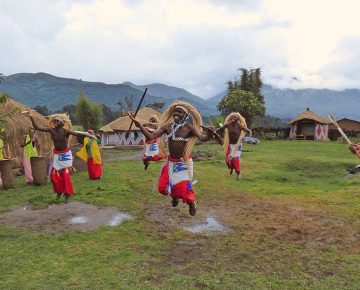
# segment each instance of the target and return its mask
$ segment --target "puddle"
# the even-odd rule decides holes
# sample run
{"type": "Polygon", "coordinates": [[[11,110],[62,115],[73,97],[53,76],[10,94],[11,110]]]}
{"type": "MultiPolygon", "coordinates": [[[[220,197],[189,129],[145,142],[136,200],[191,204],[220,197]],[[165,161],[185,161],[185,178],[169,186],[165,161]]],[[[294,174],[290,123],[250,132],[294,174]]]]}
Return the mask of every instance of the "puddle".
{"type": "Polygon", "coordinates": [[[124,213],[117,213],[119,214],[115,214],[111,219],[108,224],[110,226],[117,226],[121,224],[123,222],[127,220],[132,219],[132,216],[128,214],[124,213]]]}
{"type": "Polygon", "coordinates": [[[85,216],[77,216],[75,217],[74,217],[70,219],[69,220],[70,223],[73,224],[83,224],[88,222],[89,220],[89,218],[85,216]]]}
{"type": "Polygon", "coordinates": [[[216,232],[221,232],[229,230],[229,228],[225,226],[218,222],[215,218],[210,217],[206,219],[205,223],[198,225],[188,227],[184,227],[185,230],[193,233],[197,233],[216,232]]]}

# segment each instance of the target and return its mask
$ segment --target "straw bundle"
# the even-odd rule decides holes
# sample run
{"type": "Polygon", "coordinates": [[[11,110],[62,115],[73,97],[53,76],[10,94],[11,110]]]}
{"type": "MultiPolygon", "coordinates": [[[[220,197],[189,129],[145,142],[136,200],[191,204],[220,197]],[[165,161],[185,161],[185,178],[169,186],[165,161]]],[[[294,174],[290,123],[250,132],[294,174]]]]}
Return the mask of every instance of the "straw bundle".
{"type": "MultiPolygon", "coordinates": [[[[30,128],[33,128],[30,118],[26,115],[22,114],[21,111],[29,110],[26,106],[13,100],[14,99],[10,99],[4,104],[0,104],[0,116],[13,112],[13,113],[9,115],[4,118],[4,127],[5,131],[4,144],[9,146],[9,150],[12,158],[16,158],[16,165],[17,167],[21,166],[22,162],[22,157],[23,149],[20,145],[23,140],[24,134],[28,132],[30,128]]],[[[53,144],[49,134],[42,132],[36,132],[39,141],[40,147],[40,154],[44,154],[50,150],[53,144]]],[[[48,120],[43,116],[37,112],[33,112],[34,119],[38,125],[43,126],[47,126],[48,120]]]]}

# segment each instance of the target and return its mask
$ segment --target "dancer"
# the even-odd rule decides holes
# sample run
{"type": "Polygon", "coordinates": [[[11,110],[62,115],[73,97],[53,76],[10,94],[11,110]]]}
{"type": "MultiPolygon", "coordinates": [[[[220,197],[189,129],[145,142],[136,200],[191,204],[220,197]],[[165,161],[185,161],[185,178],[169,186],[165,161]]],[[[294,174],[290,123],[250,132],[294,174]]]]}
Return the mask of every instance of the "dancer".
{"type": "MultiPolygon", "coordinates": [[[[89,137],[85,137],[84,140],[84,145],[81,150],[76,153],[76,155],[82,159],[87,162],[87,164],[89,179],[100,179],[102,174],[102,165],[100,149],[98,145],[97,140],[91,139],[89,137]]],[[[87,132],[92,135],[95,135],[93,130],[88,130],[87,132]]]]}
{"type": "Polygon", "coordinates": [[[153,140],[164,135],[168,143],[168,148],[169,154],[167,163],[162,167],[158,183],[158,191],[164,195],[172,197],[172,206],[177,207],[180,198],[189,206],[189,212],[193,217],[196,213],[195,194],[192,187],[193,165],[192,167],[191,151],[197,139],[204,142],[212,138],[212,131],[208,131],[206,136],[200,133],[200,127],[202,123],[202,119],[197,109],[188,103],[184,102],[175,102],[163,113],[158,130],[150,133],[131,112],[129,116],[140,129],[145,136],[147,140],[153,140]],[[191,116],[192,124],[186,122],[191,116]]]}
{"type": "Polygon", "coordinates": [[[63,114],[56,114],[49,117],[49,125],[53,125],[55,127],[43,127],[36,124],[31,111],[28,111],[27,114],[30,118],[33,126],[36,130],[50,133],[54,145],[53,156],[53,162],[50,174],[50,177],[53,184],[54,192],[57,194],[56,199],[60,199],[61,195],[65,194],[65,203],[69,203],[71,195],[75,193],[72,185],[70,173],[70,168],[72,165],[72,153],[68,145],[68,140],[70,135],[78,136],[83,135],[94,138],[96,137],[86,132],[74,131],[63,127],[65,126],[69,126],[70,120],[68,116],[63,114]]]}
{"type": "Polygon", "coordinates": [[[27,183],[32,183],[33,181],[32,170],[30,161],[31,157],[36,157],[38,156],[38,152],[37,148],[39,147],[39,144],[37,136],[35,134],[35,130],[31,127],[28,132],[24,136],[23,142],[19,145],[24,148],[23,157],[23,162],[24,172],[25,178],[27,183]]]}
{"type": "MultiPolygon", "coordinates": [[[[150,140],[146,140],[146,137],[144,143],[145,143],[143,157],[142,156],[145,171],[148,167],[151,161],[157,161],[162,160],[164,156],[160,152],[159,143],[157,139],[150,140]]],[[[151,133],[155,131],[158,127],[159,123],[159,119],[156,115],[152,115],[149,119],[149,123],[147,123],[143,125],[146,130],[151,133]]]]}
{"type": "Polygon", "coordinates": [[[242,140],[247,132],[251,138],[252,132],[247,126],[245,118],[240,115],[240,113],[234,112],[228,115],[225,120],[225,124],[221,128],[217,129],[217,133],[225,130],[224,142],[223,147],[225,151],[226,157],[225,161],[232,175],[234,169],[237,175],[237,180],[240,180],[241,176],[240,170],[241,164],[242,140]]]}

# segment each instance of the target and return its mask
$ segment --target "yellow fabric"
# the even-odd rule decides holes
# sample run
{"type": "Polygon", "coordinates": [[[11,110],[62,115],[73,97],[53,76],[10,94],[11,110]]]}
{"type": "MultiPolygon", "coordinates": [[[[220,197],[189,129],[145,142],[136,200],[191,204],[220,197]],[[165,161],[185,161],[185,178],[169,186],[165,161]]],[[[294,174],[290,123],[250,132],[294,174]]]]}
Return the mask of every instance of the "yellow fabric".
{"type": "Polygon", "coordinates": [[[89,137],[85,137],[84,140],[84,145],[81,150],[76,153],[77,156],[85,161],[92,157],[93,159],[93,163],[96,164],[101,164],[101,156],[99,147],[96,141],[94,139],[93,142],[91,144],[90,149],[91,155],[90,157],[87,151],[87,144],[90,140],[89,137]]]}
{"type": "Polygon", "coordinates": [[[4,159],[3,154],[3,150],[4,144],[2,139],[0,139],[0,160],[3,160],[4,159]]]}
{"type": "Polygon", "coordinates": [[[39,155],[38,154],[37,150],[32,144],[30,134],[26,134],[26,138],[25,143],[29,143],[28,142],[30,143],[24,146],[24,151],[28,159],[30,160],[31,157],[35,157],[39,155]]]}

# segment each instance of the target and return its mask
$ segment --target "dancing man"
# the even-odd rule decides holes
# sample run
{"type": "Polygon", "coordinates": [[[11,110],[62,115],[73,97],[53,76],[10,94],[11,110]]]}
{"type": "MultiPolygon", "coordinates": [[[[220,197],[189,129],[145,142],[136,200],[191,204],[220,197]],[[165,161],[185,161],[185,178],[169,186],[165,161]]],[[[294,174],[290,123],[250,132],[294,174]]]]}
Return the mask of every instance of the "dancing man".
{"type": "Polygon", "coordinates": [[[72,165],[72,153],[68,145],[68,140],[70,135],[78,136],[83,135],[94,138],[96,137],[86,132],[75,131],[65,128],[64,127],[65,123],[70,124],[68,116],[60,114],[52,115],[48,122],[55,127],[43,127],[36,124],[31,111],[26,112],[31,120],[33,126],[36,130],[50,133],[54,146],[53,164],[50,173],[50,177],[53,184],[54,192],[57,194],[56,199],[60,199],[61,195],[65,194],[65,203],[69,203],[71,195],[75,193],[72,185],[70,173],[70,168],[72,165]]]}
{"type": "MultiPolygon", "coordinates": [[[[149,167],[150,161],[158,161],[162,159],[163,159],[163,156],[160,152],[159,143],[157,139],[149,140],[145,139],[144,144],[145,142],[143,157],[144,170],[145,170],[149,167]]],[[[159,119],[156,115],[152,115],[149,119],[149,123],[147,123],[143,125],[146,130],[151,133],[157,130],[159,123],[159,119]]]]}
{"type": "Polygon", "coordinates": [[[192,149],[197,139],[205,142],[212,138],[213,132],[207,130],[207,135],[200,134],[200,127],[202,123],[202,118],[198,111],[191,104],[184,102],[175,102],[164,112],[160,121],[159,129],[153,132],[149,132],[134,116],[134,114],[129,113],[129,117],[133,120],[136,126],[140,128],[147,140],[153,140],[164,135],[168,143],[168,148],[169,154],[167,163],[162,167],[158,183],[158,191],[164,195],[172,197],[172,206],[177,207],[180,198],[189,206],[189,212],[193,217],[196,213],[195,196],[192,186],[193,169],[191,155],[192,149]],[[192,124],[187,122],[190,116],[192,119],[192,124]]]}
{"type": "Polygon", "coordinates": [[[220,128],[216,131],[219,132],[225,130],[224,142],[223,147],[225,151],[226,156],[225,161],[232,175],[234,169],[237,175],[237,180],[240,180],[241,175],[240,170],[241,164],[242,142],[243,137],[248,133],[251,137],[252,132],[247,126],[245,118],[240,115],[240,113],[234,112],[227,116],[225,120],[225,124],[220,128]]]}

